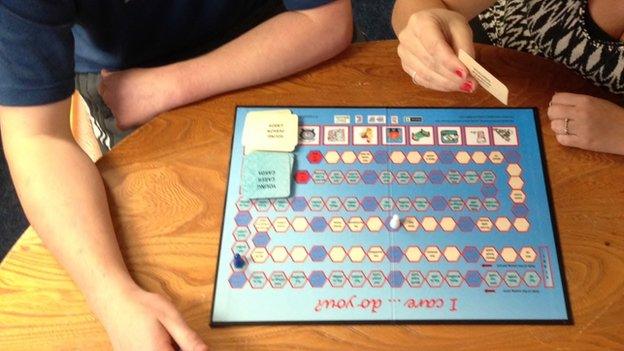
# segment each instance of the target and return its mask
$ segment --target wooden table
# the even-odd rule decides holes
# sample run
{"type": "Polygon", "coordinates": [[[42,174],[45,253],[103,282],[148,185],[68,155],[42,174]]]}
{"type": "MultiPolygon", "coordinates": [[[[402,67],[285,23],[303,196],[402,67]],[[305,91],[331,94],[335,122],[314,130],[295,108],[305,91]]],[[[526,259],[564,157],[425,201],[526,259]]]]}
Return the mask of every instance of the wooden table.
{"type": "MultiPolygon", "coordinates": [[[[461,325],[352,325],[237,327],[210,329],[209,320],[227,175],[234,110],[236,105],[455,106],[501,106],[483,90],[474,95],[437,93],[416,87],[402,71],[396,52],[396,41],[354,44],[342,55],[316,68],[282,81],[232,93],[168,113],[147,124],[97,163],[108,188],[112,214],[125,258],[134,277],[145,288],[171,296],[191,326],[200,332],[213,350],[409,350],[422,349],[501,350],[574,349],[591,350],[624,348],[624,158],[561,147],[548,127],[542,130],[574,321],[572,326],[461,325]]],[[[27,349],[47,350],[66,349],[106,349],[110,347],[104,330],[89,311],[81,294],[32,230],[27,230],[0,266],[0,350],[27,349]]],[[[557,64],[524,54],[492,47],[478,46],[479,60],[511,88],[511,106],[538,106],[545,127],[547,103],[555,91],[571,91],[605,95],[557,64]]]]}

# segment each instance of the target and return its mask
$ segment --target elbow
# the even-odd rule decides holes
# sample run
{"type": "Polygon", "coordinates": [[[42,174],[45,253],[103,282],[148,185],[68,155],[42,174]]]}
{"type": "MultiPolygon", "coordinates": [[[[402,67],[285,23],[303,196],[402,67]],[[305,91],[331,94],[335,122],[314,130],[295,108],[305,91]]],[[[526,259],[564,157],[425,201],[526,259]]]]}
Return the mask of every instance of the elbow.
{"type": "Polygon", "coordinates": [[[352,43],[354,26],[351,13],[350,11],[343,15],[332,18],[325,26],[326,29],[322,35],[323,39],[326,43],[328,51],[334,56],[342,52],[352,43]],[[337,17],[340,21],[335,21],[337,17]]]}
{"type": "Polygon", "coordinates": [[[349,0],[336,0],[331,3],[308,13],[308,15],[317,28],[315,37],[317,37],[319,45],[327,58],[333,57],[346,49],[351,43],[353,39],[353,19],[352,15],[351,4],[349,0]]]}
{"type": "Polygon", "coordinates": [[[345,24],[340,26],[337,30],[339,32],[335,34],[334,42],[335,50],[339,53],[343,51],[352,43],[353,39],[353,33],[354,27],[352,18],[349,16],[348,20],[344,20],[345,24]]]}

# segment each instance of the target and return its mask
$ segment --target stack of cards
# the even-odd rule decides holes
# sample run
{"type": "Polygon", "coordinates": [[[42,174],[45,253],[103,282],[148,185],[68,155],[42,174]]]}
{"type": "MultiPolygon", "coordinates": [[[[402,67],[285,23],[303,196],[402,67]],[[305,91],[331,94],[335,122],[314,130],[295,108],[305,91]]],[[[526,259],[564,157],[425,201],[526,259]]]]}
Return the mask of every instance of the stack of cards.
{"type": "Polygon", "coordinates": [[[298,143],[298,115],[292,114],[290,110],[285,109],[281,110],[254,111],[247,114],[245,120],[242,143],[245,150],[245,156],[254,151],[273,151],[292,152],[298,143]]]}
{"type": "Polygon", "coordinates": [[[284,198],[290,197],[293,163],[294,165],[294,150],[298,142],[298,117],[289,110],[250,111],[246,117],[243,132],[242,142],[244,149],[244,157],[242,173],[242,185],[241,189],[243,198],[248,199],[284,198]]]}
{"type": "Polygon", "coordinates": [[[256,151],[245,156],[243,165],[242,188],[243,197],[247,199],[272,198],[284,198],[290,196],[291,186],[291,176],[294,159],[293,153],[256,151]]]}

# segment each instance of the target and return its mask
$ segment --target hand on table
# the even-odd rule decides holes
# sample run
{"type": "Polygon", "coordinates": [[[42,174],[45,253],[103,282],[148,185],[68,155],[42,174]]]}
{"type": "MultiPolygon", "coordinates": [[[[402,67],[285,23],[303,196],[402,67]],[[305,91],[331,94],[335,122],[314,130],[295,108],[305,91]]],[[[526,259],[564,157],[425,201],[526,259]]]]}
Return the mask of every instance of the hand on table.
{"type": "Polygon", "coordinates": [[[477,82],[470,75],[467,69],[457,57],[458,50],[462,49],[474,57],[474,48],[472,32],[466,18],[459,13],[453,11],[440,9],[433,9],[417,12],[411,16],[407,25],[398,36],[400,43],[397,50],[404,70],[411,76],[414,83],[430,89],[442,91],[461,91],[467,93],[474,92],[477,86],[477,82]]]}
{"type": "Polygon", "coordinates": [[[137,287],[115,298],[104,299],[103,303],[107,306],[101,306],[99,316],[108,334],[114,350],[120,351],[135,350],[163,350],[204,351],[209,349],[198,335],[187,324],[171,302],[159,295],[145,291],[137,287]]]}
{"type": "Polygon", "coordinates": [[[553,97],[547,112],[551,122],[551,128],[556,134],[557,140],[560,144],[594,151],[611,153],[624,155],[624,108],[606,100],[585,95],[566,93],[556,93],[553,97]],[[566,118],[567,122],[567,136],[566,133],[566,118]]]}
{"type": "Polygon", "coordinates": [[[176,88],[175,83],[169,80],[163,69],[158,68],[138,68],[112,72],[101,70],[102,78],[98,90],[103,100],[112,112],[116,119],[118,127],[122,130],[139,126],[147,122],[160,113],[164,112],[175,106],[174,100],[176,88]]]}

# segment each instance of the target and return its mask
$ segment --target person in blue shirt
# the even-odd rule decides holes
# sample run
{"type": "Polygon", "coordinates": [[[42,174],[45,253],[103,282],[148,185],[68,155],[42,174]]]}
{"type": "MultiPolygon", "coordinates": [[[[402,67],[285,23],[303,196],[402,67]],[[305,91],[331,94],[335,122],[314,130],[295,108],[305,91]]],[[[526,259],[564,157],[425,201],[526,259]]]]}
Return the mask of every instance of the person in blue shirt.
{"type": "Polygon", "coordinates": [[[176,343],[182,350],[206,350],[204,342],[186,323],[171,302],[138,286],[131,277],[123,261],[110,217],[104,185],[96,167],[73,139],[68,121],[71,94],[77,88],[85,100],[98,127],[112,146],[121,131],[143,124],[161,112],[226,92],[271,81],[305,69],[336,55],[348,46],[352,37],[351,3],[347,0],[175,0],[1,0],[0,5],[0,129],[4,148],[15,186],[29,221],[84,294],[91,308],[105,328],[115,350],[171,350],[176,343]]]}

